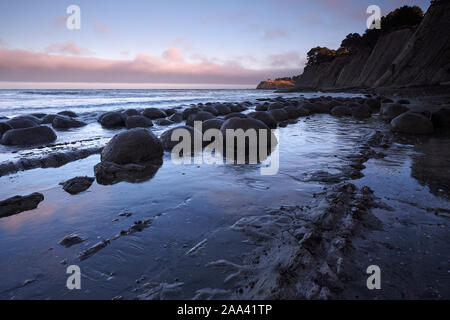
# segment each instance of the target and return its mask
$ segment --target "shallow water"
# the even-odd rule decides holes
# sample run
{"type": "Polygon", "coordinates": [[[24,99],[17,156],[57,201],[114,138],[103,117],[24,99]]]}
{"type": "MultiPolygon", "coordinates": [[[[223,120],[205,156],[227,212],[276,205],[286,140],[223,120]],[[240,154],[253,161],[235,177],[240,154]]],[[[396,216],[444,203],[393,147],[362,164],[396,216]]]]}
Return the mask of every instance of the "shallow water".
{"type": "MultiPolygon", "coordinates": [[[[38,113],[54,114],[61,111],[68,110],[74,111],[79,115],[78,119],[88,123],[84,127],[73,129],[56,131],[57,135],[56,145],[58,151],[89,148],[105,145],[109,139],[123,129],[104,129],[97,122],[98,116],[107,111],[124,110],[134,108],[139,110],[152,107],[164,109],[178,107],[182,110],[192,104],[211,102],[240,102],[249,101],[253,103],[259,102],[255,99],[273,98],[281,95],[272,91],[258,90],[187,90],[182,90],[0,90],[0,116],[11,118],[17,116],[38,113]]],[[[8,161],[16,161],[23,157],[38,156],[50,151],[46,149],[0,145],[0,163],[8,161]]],[[[171,127],[154,125],[151,129],[158,134],[171,127]]],[[[301,95],[307,98],[320,96],[320,93],[305,93],[301,95]]],[[[361,96],[357,94],[334,93],[330,96],[361,96]]],[[[291,93],[282,95],[285,97],[295,97],[299,94],[291,93]]]]}
{"type": "MultiPolygon", "coordinates": [[[[0,299],[110,299],[116,296],[134,298],[140,291],[133,290],[141,285],[135,281],[144,275],[144,282],[184,282],[183,294],[175,298],[192,298],[197,290],[204,288],[232,289],[224,280],[226,275],[204,265],[219,258],[238,263],[253,247],[244,235],[230,230],[230,226],[242,216],[264,214],[267,209],[276,209],[284,205],[307,205],[327,184],[308,179],[318,170],[336,174],[348,163],[346,156],[356,153],[361,139],[375,130],[386,130],[386,125],[374,119],[356,121],[349,118],[335,118],[328,115],[315,115],[308,118],[300,118],[297,124],[280,129],[279,148],[280,169],[275,176],[262,176],[260,172],[261,165],[175,165],[167,153],[161,167],[151,180],[135,184],[124,182],[106,186],[95,183],[85,192],[74,196],[67,194],[58,183],[76,176],[86,175],[93,176],[93,166],[99,162],[99,154],[57,168],[34,169],[0,178],[0,199],[37,192],[44,193],[45,199],[37,209],[0,219],[0,299]],[[80,262],[77,254],[101,240],[110,239],[131,226],[135,220],[150,219],[154,222],[141,232],[121,237],[87,259],[80,262]],[[72,264],[80,266],[82,274],[82,289],[69,291],[66,287],[66,267],[72,264]],[[66,248],[58,244],[59,240],[73,232],[87,239],[82,243],[66,248]],[[196,256],[186,256],[188,250],[207,238],[206,247],[196,256]],[[124,210],[132,213],[132,217],[118,217],[124,210]],[[66,258],[67,265],[61,263],[66,258]]],[[[438,219],[447,219],[444,211],[450,209],[447,185],[438,179],[429,179],[425,182],[412,172],[421,172],[417,160],[431,155],[416,143],[399,142],[391,149],[387,150],[388,156],[381,160],[370,160],[365,171],[366,176],[354,183],[372,186],[378,196],[385,198],[390,194],[403,199],[401,210],[411,211],[419,205],[444,209],[438,219]]],[[[436,249],[448,262],[450,248],[441,239],[436,249]]],[[[446,146],[449,140],[444,136],[432,141],[439,147],[446,146]]],[[[112,135],[118,131],[102,129],[96,122],[91,124],[96,130],[112,135]]],[[[445,155],[439,164],[445,169],[449,168],[445,155]]],[[[76,133],[67,135],[67,140],[79,138],[76,133]]],[[[109,139],[102,133],[98,139],[104,143],[109,139]]]]}

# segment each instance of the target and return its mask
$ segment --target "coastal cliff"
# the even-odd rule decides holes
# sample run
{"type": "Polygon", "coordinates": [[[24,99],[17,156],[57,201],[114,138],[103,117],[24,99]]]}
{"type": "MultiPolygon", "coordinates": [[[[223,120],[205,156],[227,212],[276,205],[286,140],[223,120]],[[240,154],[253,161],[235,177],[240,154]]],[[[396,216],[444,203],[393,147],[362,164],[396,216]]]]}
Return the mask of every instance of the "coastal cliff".
{"type": "MultiPolygon", "coordinates": [[[[377,35],[377,31],[367,30],[362,37],[357,34],[351,34],[345,39],[337,51],[319,47],[312,49],[308,54],[310,61],[305,68],[303,74],[297,79],[295,86],[282,91],[327,90],[362,88],[387,88],[446,85],[450,84],[450,39],[448,31],[450,27],[450,0],[441,0],[432,2],[428,10],[419,25],[403,25],[382,29],[377,35]],[[365,37],[374,43],[369,45],[365,44],[347,48],[342,44],[351,36],[353,43],[356,35],[362,43],[365,37]],[[320,60],[316,57],[320,54],[325,54],[329,55],[320,60]]],[[[395,19],[400,20],[399,15],[404,6],[383,18],[386,26],[395,19]]],[[[413,10],[409,6],[406,10],[413,10]]]]}
{"type": "Polygon", "coordinates": [[[273,80],[269,79],[265,81],[262,81],[258,84],[257,89],[267,90],[271,90],[282,89],[291,88],[295,86],[295,81],[291,78],[280,78],[273,80]]]}

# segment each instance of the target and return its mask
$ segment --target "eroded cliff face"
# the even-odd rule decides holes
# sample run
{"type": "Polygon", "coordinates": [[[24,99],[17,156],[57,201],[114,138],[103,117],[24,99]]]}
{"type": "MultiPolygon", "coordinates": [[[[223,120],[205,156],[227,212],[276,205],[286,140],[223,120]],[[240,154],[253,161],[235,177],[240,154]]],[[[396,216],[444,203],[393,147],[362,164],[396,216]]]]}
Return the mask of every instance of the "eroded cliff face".
{"type": "Polygon", "coordinates": [[[392,63],[394,67],[384,73],[374,84],[375,87],[386,86],[424,86],[450,83],[450,0],[441,0],[430,6],[422,22],[416,31],[409,40],[392,63]]]}
{"type": "Polygon", "coordinates": [[[297,88],[328,89],[340,89],[360,87],[391,87],[428,86],[442,84],[450,84],[450,0],[440,0],[431,5],[418,29],[406,28],[394,31],[379,38],[374,48],[361,48],[355,54],[339,56],[332,61],[306,67],[297,84],[297,88]]]}

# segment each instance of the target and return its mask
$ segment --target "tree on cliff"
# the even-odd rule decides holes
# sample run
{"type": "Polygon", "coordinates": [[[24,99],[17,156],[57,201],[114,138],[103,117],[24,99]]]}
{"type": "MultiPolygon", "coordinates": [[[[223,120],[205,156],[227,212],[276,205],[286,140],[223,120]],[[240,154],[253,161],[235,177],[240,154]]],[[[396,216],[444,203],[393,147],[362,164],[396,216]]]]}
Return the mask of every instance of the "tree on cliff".
{"type": "Polygon", "coordinates": [[[330,61],[333,60],[336,55],[336,50],[333,50],[326,47],[322,47],[318,46],[319,47],[312,48],[307,54],[307,66],[311,66],[312,65],[330,61]]]}
{"type": "Polygon", "coordinates": [[[357,33],[349,33],[343,41],[342,41],[340,49],[344,50],[348,53],[354,53],[363,47],[370,48],[374,47],[380,36],[404,27],[416,27],[422,21],[424,14],[421,8],[417,6],[404,6],[389,13],[388,15],[381,18],[381,30],[375,29],[367,29],[362,36],[357,33]]]}

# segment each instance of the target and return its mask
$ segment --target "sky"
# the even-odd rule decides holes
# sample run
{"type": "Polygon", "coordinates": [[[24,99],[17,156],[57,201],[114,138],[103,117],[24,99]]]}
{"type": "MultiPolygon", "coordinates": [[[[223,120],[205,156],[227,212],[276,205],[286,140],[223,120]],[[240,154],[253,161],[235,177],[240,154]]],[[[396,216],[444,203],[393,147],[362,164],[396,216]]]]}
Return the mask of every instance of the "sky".
{"type": "Polygon", "coordinates": [[[259,81],[272,78],[297,75],[301,73],[306,61],[306,51],[315,46],[338,47],[345,36],[353,31],[361,33],[366,29],[367,9],[368,5],[379,5],[383,15],[402,5],[419,5],[425,12],[429,5],[429,0],[264,0],[179,0],[175,1],[131,0],[17,0],[0,2],[0,88],[46,87],[65,88],[75,87],[178,88],[254,88],[259,81]],[[70,5],[77,5],[81,11],[81,29],[69,30],[65,23],[70,15],[66,11],[70,5]]]}

